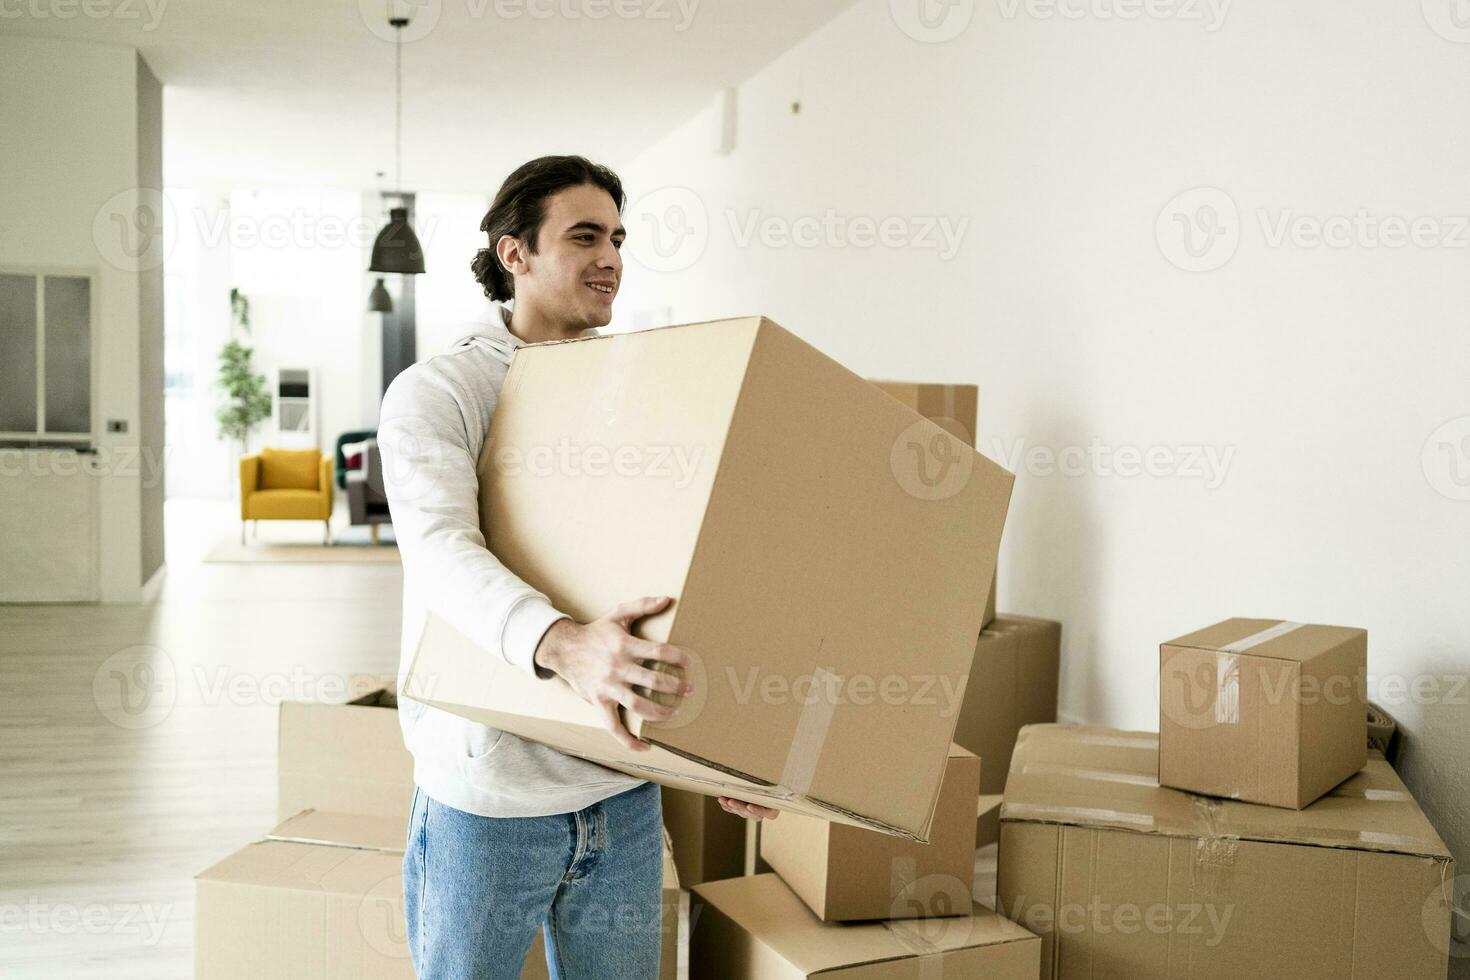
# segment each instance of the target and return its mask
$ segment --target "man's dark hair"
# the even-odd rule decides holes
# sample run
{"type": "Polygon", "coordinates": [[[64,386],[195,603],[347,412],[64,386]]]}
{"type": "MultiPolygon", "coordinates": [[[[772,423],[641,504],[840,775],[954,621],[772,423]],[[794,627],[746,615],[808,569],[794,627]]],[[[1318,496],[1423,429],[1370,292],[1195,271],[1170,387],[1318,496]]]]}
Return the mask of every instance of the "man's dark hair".
{"type": "Polygon", "coordinates": [[[531,253],[536,254],[539,231],[545,216],[545,203],[550,196],[563,189],[586,184],[601,188],[611,196],[620,214],[626,203],[620,179],[612,170],[579,156],[545,156],[523,164],[504,181],[480,225],[480,230],[488,234],[489,247],[479,249],[471,262],[472,273],[490,300],[507,301],[514,297],[514,279],[500,264],[495,251],[496,244],[502,236],[509,235],[526,243],[531,253]]]}

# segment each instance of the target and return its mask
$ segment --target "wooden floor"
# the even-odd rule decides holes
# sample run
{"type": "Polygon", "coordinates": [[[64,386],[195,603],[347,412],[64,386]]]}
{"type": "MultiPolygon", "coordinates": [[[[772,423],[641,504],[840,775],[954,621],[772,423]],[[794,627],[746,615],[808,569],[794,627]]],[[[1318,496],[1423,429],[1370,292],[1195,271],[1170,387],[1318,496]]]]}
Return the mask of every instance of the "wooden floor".
{"type": "Polygon", "coordinates": [[[401,571],[397,564],[206,564],[198,560],[219,536],[239,535],[228,506],[172,499],[167,506],[168,571],[158,602],[139,606],[0,606],[0,977],[167,980],[192,976],[192,875],[274,825],[276,706],[282,698],[317,698],[356,673],[395,673],[398,659],[401,571]]]}

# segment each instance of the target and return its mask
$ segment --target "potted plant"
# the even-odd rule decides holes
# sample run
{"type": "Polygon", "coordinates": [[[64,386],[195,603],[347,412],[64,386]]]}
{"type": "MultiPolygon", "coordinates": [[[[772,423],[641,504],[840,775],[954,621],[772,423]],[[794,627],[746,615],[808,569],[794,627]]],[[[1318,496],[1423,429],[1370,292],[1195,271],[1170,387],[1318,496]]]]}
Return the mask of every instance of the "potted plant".
{"type": "MultiPolygon", "coordinates": [[[[272,403],[265,376],[254,372],[252,363],[253,349],[243,344],[233,335],[219,353],[219,372],[213,387],[224,397],[216,412],[219,438],[238,441],[241,457],[247,452],[249,435],[258,424],[271,415],[272,403]]],[[[249,333],[249,299],[233,288],[230,293],[232,318],[237,327],[249,333]]]]}

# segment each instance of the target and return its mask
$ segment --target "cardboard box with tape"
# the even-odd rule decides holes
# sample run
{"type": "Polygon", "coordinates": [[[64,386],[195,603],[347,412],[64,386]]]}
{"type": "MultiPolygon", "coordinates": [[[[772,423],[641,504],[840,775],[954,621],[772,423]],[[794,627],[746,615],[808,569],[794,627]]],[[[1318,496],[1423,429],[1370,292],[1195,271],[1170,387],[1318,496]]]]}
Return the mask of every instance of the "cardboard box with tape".
{"type": "MultiPolygon", "coordinates": [[[[402,873],[406,817],[306,811],[280,824],[262,840],[250,844],[196,876],[195,937],[195,980],[259,980],[264,977],[297,980],[410,980],[414,979],[404,908],[402,873]]],[[[665,845],[659,980],[676,980],[680,889],[670,850],[665,845]]],[[[548,973],[541,933],[530,944],[520,980],[546,980],[548,973]]]]}
{"type": "Polygon", "coordinates": [[[1056,720],[1061,624],[1051,620],[1003,614],[979,635],[953,740],[982,758],[981,794],[1000,794],[1003,790],[1017,734],[1026,725],[1056,720]]]}
{"type": "Polygon", "coordinates": [[[918,839],[926,839],[955,722],[953,703],[968,672],[985,605],[984,585],[992,577],[1013,478],[1008,472],[767,319],[754,317],[518,348],[479,464],[483,529],[492,552],[560,609],[586,622],[639,595],[675,596],[670,609],[635,626],[640,636],[685,647],[697,656],[693,694],[669,722],[649,723],[627,716],[631,730],[655,746],[649,753],[623,750],[604,730],[599,712],[561,681],[532,678],[431,615],[419,643],[403,694],[509,732],[684,790],[727,795],[918,839]]]}
{"type": "Polygon", "coordinates": [[[1301,809],[1361,769],[1367,755],[1366,631],[1359,629],[1237,617],[1168,642],[1160,646],[1160,736],[1159,779],[1162,784],[1192,792],[1301,809]]]}
{"type": "Polygon", "coordinates": [[[704,884],[693,889],[690,900],[690,977],[699,980],[791,980],[818,977],[822,980],[875,980],[879,978],[982,977],[986,980],[1037,980],[1040,953],[1038,936],[972,902],[967,888],[954,896],[970,913],[952,917],[860,923],[823,923],[773,873],[704,884]]]}
{"type": "Polygon", "coordinates": [[[928,844],[923,844],[798,814],[785,814],[761,827],[759,842],[760,855],[817,917],[826,922],[958,915],[969,910],[969,902],[953,903],[954,894],[970,895],[975,858],[973,805],[978,795],[982,761],[959,745],[952,745],[928,844]]]}
{"type": "Polygon", "coordinates": [[[997,909],[1043,937],[1042,976],[1056,980],[1125,977],[1141,980],[1230,980],[1245,977],[1290,977],[1294,980],[1441,980],[1445,976],[1455,875],[1453,858],[1392,769],[1376,755],[1359,773],[1309,808],[1299,811],[1200,796],[1157,786],[1158,736],[1106,729],[1045,725],[1026,728],[1017,746],[1002,806],[997,909]]]}

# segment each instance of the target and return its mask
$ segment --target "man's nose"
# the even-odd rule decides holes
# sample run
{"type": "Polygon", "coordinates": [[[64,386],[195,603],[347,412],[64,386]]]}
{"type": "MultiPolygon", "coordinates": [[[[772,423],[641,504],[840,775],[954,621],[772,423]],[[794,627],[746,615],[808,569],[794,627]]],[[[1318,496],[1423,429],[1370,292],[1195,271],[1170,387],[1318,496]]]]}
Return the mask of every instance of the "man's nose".
{"type": "Polygon", "coordinates": [[[622,265],[621,251],[609,243],[601,252],[598,257],[598,267],[604,269],[616,272],[620,272],[622,265]]]}

